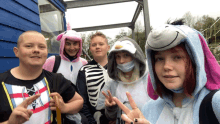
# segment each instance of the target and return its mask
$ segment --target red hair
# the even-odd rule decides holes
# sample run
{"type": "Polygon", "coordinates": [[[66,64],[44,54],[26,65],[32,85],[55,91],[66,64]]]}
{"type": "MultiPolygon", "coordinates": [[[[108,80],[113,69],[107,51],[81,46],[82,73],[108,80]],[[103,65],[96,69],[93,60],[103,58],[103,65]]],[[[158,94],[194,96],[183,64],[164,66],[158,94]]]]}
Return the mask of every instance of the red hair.
{"type": "MultiPolygon", "coordinates": [[[[185,79],[183,83],[184,92],[186,96],[191,97],[196,85],[196,79],[195,68],[196,68],[189,56],[189,55],[186,50],[185,46],[182,42],[180,45],[176,45],[185,53],[186,56],[184,60],[183,60],[186,64],[185,69],[187,73],[185,73],[185,79]]],[[[155,79],[156,87],[157,87],[155,92],[161,97],[162,97],[162,94],[171,95],[173,95],[173,92],[165,87],[159,79],[156,74],[155,69],[155,57],[156,51],[153,51],[152,54],[152,63],[153,71],[155,79]]],[[[171,52],[177,52],[177,51],[176,47],[172,48],[171,47],[171,52]]]]}

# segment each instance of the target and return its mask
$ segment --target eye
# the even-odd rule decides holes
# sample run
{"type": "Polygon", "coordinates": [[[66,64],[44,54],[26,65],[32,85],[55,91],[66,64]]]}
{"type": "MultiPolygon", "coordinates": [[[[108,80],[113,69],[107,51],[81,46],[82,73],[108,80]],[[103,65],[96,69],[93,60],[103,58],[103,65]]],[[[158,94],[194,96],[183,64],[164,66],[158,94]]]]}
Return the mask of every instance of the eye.
{"type": "Polygon", "coordinates": [[[181,56],[177,55],[173,57],[175,58],[174,59],[178,60],[182,58],[181,56]]]}
{"type": "Polygon", "coordinates": [[[32,45],[28,44],[24,46],[28,48],[32,47],[32,45]]]}
{"type": "Polygon", "coordinates": [[[125,54],[124,55],[125,59],[126,58],[131,56],[127,53],[125,54]]]}
{"type": "Polygon", "coordinates": [[[117,58],[121,58],[120,57],[119,55],[115,55],[116,60],[117,58]]]}
{"type": "Polygon", "coordinates": [[[47,47],[43,45],[42,45],[38,47],[41,49],[43,49],[47,47]]]}
{"type": "Polygon", "coordinates": [[[66,42],[65,45],[69,46],[72,45],[68,42],[66,42]]]}
{"type": "Polygon", "coordinates": [[[155,62],[163,61],[164,59],[165,58],[159,57],[155,57],[155,62]]]}
{"type": "Polygon", "coordinates": [[[75,47],[78,43],[79,42],[74,42],[73,44],[75,47]]]}

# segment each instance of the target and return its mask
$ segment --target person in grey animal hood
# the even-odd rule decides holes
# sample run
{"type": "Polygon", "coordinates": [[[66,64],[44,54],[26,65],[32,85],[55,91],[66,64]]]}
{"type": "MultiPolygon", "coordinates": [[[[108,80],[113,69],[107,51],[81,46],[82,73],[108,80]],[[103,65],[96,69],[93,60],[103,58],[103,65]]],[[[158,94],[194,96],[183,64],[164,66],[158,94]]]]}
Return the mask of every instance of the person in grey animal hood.
{"type": "Polygon", "coordinates": [[[138,44],[134,40],[127,37],[124,37],[115,42],[115,43],[112,47],[109,54],[108,59],[108,72],[109,76],[112,80],[107,83],[106,84],[102,90],[102,94],[100,94],[100,96],[97,107],[104,107],[103,103],[105,103],[106,108],[105,109],[105,113],[107,118],[111,120],[116,120],[116,123],[119,124],[123,123],[123,122],[120,117],[121,117],[121,111],[114,101],[112,100],[112,96],[113,96],[117,97],[120,101],[128,107],[130,108],[130,107],[126,94],[127,91],[131,93],[131,94],[135,100],[139,109],[141,109],[144,104],[150,99],[147,93],[147,78],[148,70],[146,62],[145,56],[138,44]],[[108,91],[108,95],[106,94],[108,91]]]}

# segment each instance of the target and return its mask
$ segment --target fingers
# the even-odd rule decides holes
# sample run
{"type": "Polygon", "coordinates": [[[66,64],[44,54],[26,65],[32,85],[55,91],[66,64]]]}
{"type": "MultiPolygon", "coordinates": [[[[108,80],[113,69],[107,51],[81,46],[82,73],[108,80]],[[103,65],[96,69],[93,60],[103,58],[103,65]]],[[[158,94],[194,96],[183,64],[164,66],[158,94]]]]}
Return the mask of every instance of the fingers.
{"type": "Polygon", "coordinates": [[[59,94],[60,93],[54,92],[49,95],[51,97],[57,96],[59,99],[63,97],[59,94]]]}
{"type": "Polygon", "coordinates": [[[105,97],[107,99],[109,99],[109,97],[103,90],[102,93],[105,97]]]}
{"type": "Polygon", "coordinates": [[[57,105],[58,109],[60,105],[59,102],[58,96],[56,95],[55,97],[54,95],[55,105],[57,105]]]}
{"type": "Polygon", "coordinates": [[[107,107],[112,106],[116,105],[116,104],[112,99],[112,103],[111,101],[110,103],[108,99],[105,99],[105,106],[109,106],[107,107]]]}
{"type": "Polygon", "coordinates": [[[19,106],[21,106],[27,108],[27,106],[37,99],[38,98],[40,97],[40,94],[35,94],[37,95],[34,95],[30,97],[29,97],[22,102],[19,106]]]}
{"type": "Polygon", "coordinates": [[[50,93],[52,94],[48,95],[54,99],[51,99],[50,104],[52,107],[54,104],[52,103],[55,103],[55,106],[58,106],[56,107],[60,108],[60,100],[58,99],[62,99],[62,98],[59,93],[55,92],[54,93],[50,93]]]}
{"type": "Polygon", "coordinates": [[[127,97],[129,101],[130,105],[132,108],[132,109],[136,109],[137,107],[137,106],[130,93],[128,92],[126,92],[127,97]]]}
{"type": "Polygon", "coordinates": [[[122,114],[121,116],[122,120],[123,120],[127,123],[132,124],[130,123],[134,121],[130,119],[126,114],[122,114]]]}
{"type": "Polygon", "coordinates": [[[33,113],[31,110],[27,110],[26,108],[20,107],[16,107],[18,108],[14,109],[13,114],[17,116],[20,116],[25,119],[25,121],[29,120],[29,119],[33,113]]]}
{"type": "Polygon", "coordinates": [[[115,97],[113,97],[113,99],[116,103],[122,110],[123,112],[124,110],[125,114],[128,114],[130,112],[129,108],[128,108],[115,97]]]}
{"type": "Polygon", "coordinates": [[[109,95],[109,101],[111,104],[112,100],[112,95],[110,91],[110,90],[107,91],[109,95]]]}
{"type": "Polygon", "coordinates": [[[135,118],[134,120],[135,124],[149,124],[151,123],[144,118],[135,118]]]}
{"type": "Polygon", "coordinates": [[[109,89],[108,91],[107,91],[109,95],[107,95],[103,90],[102,93],[105,97],[107,99],[108,99],[109,104],[110,103],[114,100],[111,99],[113,98],[111,93],[109,89]]]}

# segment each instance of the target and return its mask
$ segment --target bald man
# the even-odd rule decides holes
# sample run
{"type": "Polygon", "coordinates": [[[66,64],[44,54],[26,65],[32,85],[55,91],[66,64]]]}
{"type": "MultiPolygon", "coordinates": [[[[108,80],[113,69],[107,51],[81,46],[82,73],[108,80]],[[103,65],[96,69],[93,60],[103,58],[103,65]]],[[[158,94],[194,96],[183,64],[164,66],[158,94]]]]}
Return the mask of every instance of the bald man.
{"type": "MultiPolygon", "coordinates": [[[[81,96],[77,93],[74,87],[71,82],[60,75],[60,80],[55,83],[53,79],[59,75],[55,74],[42,69],[42,67],[47,58],[48,53],[45,38],[41,33],[34,31],[27,31],[20,35],[17,43],[17,47],[14,47],[15,56],[19,58],[19,66],[0,74],[1,85],[0,88],[1,95],[0,96],[0,124],[23,124],[21,123],[30,124],[49,124],[52,120],[56,120],[51,118],[52,113],[56,114],[54,112],[57,106],[62,113],[75,114],[82,108],[83,104],[83,100],[81,96]],[[55,85],[56,89],[53,89],[55,85]]],[[[55,121],[51,123],[56,123],[55,121]]]]}

